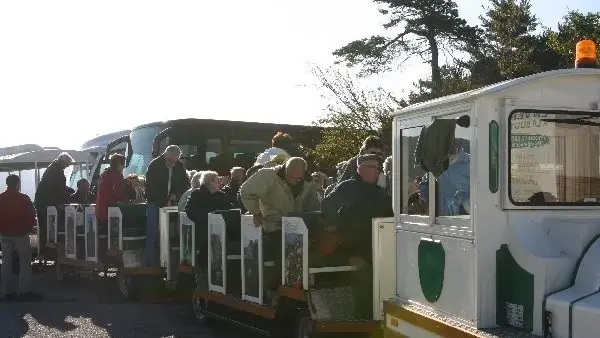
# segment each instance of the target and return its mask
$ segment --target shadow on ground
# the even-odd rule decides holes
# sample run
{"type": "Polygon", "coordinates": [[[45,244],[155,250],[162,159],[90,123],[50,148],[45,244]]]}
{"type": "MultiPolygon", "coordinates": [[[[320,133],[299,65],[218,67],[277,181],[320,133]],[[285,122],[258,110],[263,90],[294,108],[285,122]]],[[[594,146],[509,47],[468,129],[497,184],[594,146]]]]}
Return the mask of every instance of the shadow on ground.
{"type": "Polygon", "coordinates": [[[209,327],[200,326],[194,320],[190,306],[178,304],[123,302],[118,296],[114,281],[77,280],[66,283],[56,281],[51,271],[34,273],[33,282],[34,290],[42,294],[43,298],[40,302],[0,302],[0,326],[3,332],[3,337],[22,337],[26,335],[36,337],[64,336],[91,337],[197,337],[216,338],[251,337],[251,333],[228,327],[225,323],[209,327]]]}

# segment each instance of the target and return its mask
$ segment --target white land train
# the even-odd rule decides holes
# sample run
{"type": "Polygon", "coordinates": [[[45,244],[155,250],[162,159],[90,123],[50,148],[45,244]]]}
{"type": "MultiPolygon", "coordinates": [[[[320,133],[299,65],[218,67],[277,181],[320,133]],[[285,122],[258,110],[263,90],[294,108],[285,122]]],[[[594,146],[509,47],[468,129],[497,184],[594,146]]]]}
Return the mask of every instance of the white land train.
{"type": "Polygon", "coordinates": [[[396,236],[396,258],[395,295],[381,304],[385,320],[384,337],[521,337],[542,336],[584,338],[599,337],[600,307],[600,69],[579,68],[552,71],[521,78],[407,107],[396,114],[393,121],[394,197],[396,236]],[[447,169],[437,177],[433,173],[448,143],[455,154],[438,172],[447,169]],[[428,132],[423,139],[434,138],[434,142],[423,142],[424,148],[416,147],[424,126],[428,132]],[[458,126],[448,129],[451,123],[431,124],[438,119],[454,120],[458,126]],[[415,152],[425,159],[427,171],[416,163],[415,152]]]}
{"type": "MultiPolygon", "coordinates": [[[[42,147],[38,145],[30,144],[24,145],[0,148],[0,175],[1,179],[0,186],[4,191],[6,176],[11,173],[19,175],[21,179],[22,192],[30,196],[33,202],[35,192],[41,179],[43,172],[62,152],[66,152],[74,158],[74,165],[90,164],[93,159],[88,152],[84,151],[68,150],[64,150],[57,148],[42,147]]],[[[38,239],[36,227],[35,234],[30,236],[32,247],[37,248],[38,239]]],[[[37,254],[37,250],[35,250],[34,255],[37,254]]]]}

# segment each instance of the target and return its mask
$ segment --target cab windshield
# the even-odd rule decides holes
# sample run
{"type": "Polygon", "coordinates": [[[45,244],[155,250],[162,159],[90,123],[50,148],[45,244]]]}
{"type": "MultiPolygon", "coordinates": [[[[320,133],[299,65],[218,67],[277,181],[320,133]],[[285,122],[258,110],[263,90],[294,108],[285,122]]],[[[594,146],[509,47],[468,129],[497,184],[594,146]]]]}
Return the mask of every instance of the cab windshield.
{"type": "Polygon", "coordinates": [[[510,125],[509,135],[510,141],[509,166],[510,164],[509,198],[514,205],[597,205],[600,201],[600,113],[588,112],[525,110],[515,110],[509,115],[510,125]]]}

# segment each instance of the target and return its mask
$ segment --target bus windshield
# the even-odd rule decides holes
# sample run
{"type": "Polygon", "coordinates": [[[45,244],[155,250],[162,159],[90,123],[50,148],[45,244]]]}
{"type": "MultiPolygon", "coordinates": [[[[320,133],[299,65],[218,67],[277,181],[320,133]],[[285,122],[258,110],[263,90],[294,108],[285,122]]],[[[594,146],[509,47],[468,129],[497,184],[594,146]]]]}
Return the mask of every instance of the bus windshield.
{"type": "Polygon", "coordinates": [[[151,126],[135,129],[130,134],[131,145],[133,149],[133,154],[129,166],[124,171],[124,175],[127,176],[131,174],[144,175],[148,165],[152,159],[152,149],[154,137],[163,129],[163,125],[157,125],[155,126],[151,126]]]}
{"type": "Polygon", "coordinates": [[[596,113],[582,112],[518,110],[510,113],[510,152],[509,156],[510,170],[509,196],[514,205],[583,205],[598,204],[600,199],[600,116],[596,113]]]}

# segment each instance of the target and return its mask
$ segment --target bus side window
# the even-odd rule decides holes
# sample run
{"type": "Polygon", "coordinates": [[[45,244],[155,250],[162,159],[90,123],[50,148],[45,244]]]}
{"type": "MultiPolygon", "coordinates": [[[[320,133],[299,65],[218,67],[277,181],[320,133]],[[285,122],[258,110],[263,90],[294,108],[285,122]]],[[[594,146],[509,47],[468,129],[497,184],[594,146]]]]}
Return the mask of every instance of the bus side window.
{"type": "Polygon", "coordinates": [[[215,165],[218,160],[218,156],[222,154],[223,148],[222,140],[220,139],[210,138],[206,140],[206,144],[205,153],[206,163],[212,167],[215,165]]]}
{"type": "Polygon", "coordinates": [[[246,169],[252,167],[256,160],[258,154],[262,153],[265,149],[269,148],[269,144],[264,141],[242,140],[230,140],[229,145],[229,149],[233,156],[233,165],[241,167],[246,168],[246,169]]]}

